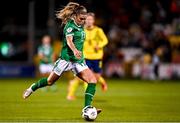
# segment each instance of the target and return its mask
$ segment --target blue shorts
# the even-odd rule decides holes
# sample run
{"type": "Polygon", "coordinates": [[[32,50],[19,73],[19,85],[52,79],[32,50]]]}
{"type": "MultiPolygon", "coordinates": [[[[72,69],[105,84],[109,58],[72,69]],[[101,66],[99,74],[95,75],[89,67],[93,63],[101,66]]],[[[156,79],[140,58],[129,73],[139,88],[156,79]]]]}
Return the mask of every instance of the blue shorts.
{"type": "Polygon", "coordinates": [[[101,73],[102,71],[102,61],[100,60],[90,60],[86,59],[85,58],[86,64],[93,72],[97,73],[101,73]]]}

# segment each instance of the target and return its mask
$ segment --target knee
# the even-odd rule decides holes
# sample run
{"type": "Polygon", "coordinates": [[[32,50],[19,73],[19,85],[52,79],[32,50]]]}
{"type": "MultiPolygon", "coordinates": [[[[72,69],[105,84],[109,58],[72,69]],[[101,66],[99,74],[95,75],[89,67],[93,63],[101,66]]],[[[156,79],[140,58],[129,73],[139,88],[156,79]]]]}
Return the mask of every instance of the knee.
{"type": "Polygon", "coordinates": [[[89,83],[97,83],[97,80],[95,76],[93,74],[93,76],[89,78],[89,83]]]}
{"type": "Polygon", "coordinates": [[[48,85],[49,86],[53,85],[54,82],[52,80],[48,79],[47,81],[48,85]]]}

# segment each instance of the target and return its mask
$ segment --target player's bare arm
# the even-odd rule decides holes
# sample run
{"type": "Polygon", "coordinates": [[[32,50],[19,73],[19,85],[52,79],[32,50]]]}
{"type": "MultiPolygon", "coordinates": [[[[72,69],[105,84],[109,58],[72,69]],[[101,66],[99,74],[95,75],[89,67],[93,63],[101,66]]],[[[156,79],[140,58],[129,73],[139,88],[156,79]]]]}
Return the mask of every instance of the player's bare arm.
{"type": "Polygon", "coordinates": [[[73,36],[67,36],[66,39],[67,39],[67,43],[70,48],[73,52],[76,58],[80,59],[82,55],[82,52],[78,50],[77,49],[74,44],[73,41],[73,36]]]}

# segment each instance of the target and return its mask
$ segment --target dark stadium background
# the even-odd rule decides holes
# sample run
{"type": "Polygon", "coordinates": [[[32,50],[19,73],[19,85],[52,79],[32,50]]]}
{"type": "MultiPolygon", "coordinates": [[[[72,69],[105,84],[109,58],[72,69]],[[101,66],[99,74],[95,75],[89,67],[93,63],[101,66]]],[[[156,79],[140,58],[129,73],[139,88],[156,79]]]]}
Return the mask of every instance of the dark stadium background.
{"type": "MultiPolygon", "coordinates": [[[[178,39],[180,31],[179,16],[180,11],[179,8],[180,4],[179,0],[73,0],[87,7],[88,11],[95,12],[97,25],[103,28],[109,39],[109,45],[105,48],[104,65],[110,67],[104,68],[107,76],[117,76],[119,77],[124,76],[131,77],[132,69],[128,67],[135,63],[128,63],[136,60],[140,61],[141,58],[145,59],[145,62],[152,63],[153,56],[158,48],[162,53],[160,59],[161,63],[169,64],[173,63],[179,66],[180,60],[179,50],[180,48],[178,39]],[[126,62],[126,55],[128,48],[140,49],[142,53],[137,53],[131,61],[126,62]],[[114,74],[109,74],[107,69],[111,69],[111,60],[113,65],[122,68],[123,72],[114,70],[114,74]],[[169,24],[172,28],[175,24],[175,28],[172,33],[164,34],[170,30],[168,30],[169,24]],[[141,36],[136,37],[136,30],[138,30],[141,36]],[[172,34],[176,39],[178,41],[171,40],[172,34]],[[147,61],[149,57],[151,60],[147,61]],[[125,67],[120,67],[125,65],[125,67]]],[[[40,43],[41,37],[46,34],[48,34],[52,36],[54,40],[61,42],[62,33],[61,22],[54,17],[56,12],[70,1],[62,0],[13,0],[4,0],[6,1],[1,1],[0,8],[1,17],[0,22],[0,61],[1,69],[6,69],[5,65],[10,69],[9,65],[17,69],[19,64],[23,63],[24,67],[34,71],[34,57],[37,52],[37,47],[40,43]]],[[[179,78],[179,71],[175,71],[170,78],[174,76],[179,78]]],[[[1,74],[2,78],[4,76],[2,72],[1,74]]],[[[19,69],[19,73],[23,71],[19,69]]]]}
{"type": "MultiPolygon", "coordinates": [[[[103,75],[108,85],[108,91],[102,92],[99,82],[96,87],[96,93],[94,98],[93,105],[98,108],[102,108],[102,112],[96,119],[97,122],[180,122],[180,31],[180,0],[72,0],[86,6],[88,10],[96,13],[96,25],[102,27],[107,36],[109,41],[108,45],[104,49],[105,52],[103,62],[103,75]]],[[[37,55],[37,49],[41,42],[41,38],[47,34],[53,37],[53,46],[58,55],[62,45],[62,31],[61,22],[56,19],[55,14],[58,10],[67,4],[70,0],[0,0],[0,122],[51,122],[84,122],[81,116],[81,110],[84,104],[84,90],[83,86],[79,86],[75,95],[77,97],[73,102],[66,99],[68,87],[68,82],[74,77],[71,72],[65,73],[56,83],[58,89],[54,90],[47,88],[43,90],[40,89],[25,101],[22,97],[24,90],[32,84],[40,79],[38,72],[39,61],[37,55]]]]}

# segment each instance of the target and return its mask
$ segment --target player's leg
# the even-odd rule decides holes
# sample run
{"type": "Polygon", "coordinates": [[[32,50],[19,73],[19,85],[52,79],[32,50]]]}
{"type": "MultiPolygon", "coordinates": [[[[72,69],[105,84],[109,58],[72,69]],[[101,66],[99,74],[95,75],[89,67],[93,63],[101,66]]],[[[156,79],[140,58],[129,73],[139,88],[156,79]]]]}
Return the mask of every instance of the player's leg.
{"type": "Polygon", "coordinates": [[[107,82],[105,80],[101,75],[101,73],[94,73],[98,82],[101,84],[101,87],[103,91],[107,91],[108,87],[107,82]]]}
{"type": "Polygon", "coordinates": [[[92,71],[88,68],[84,70],[77,74],[78,77],[84,81],[88,83],[87,90],[86,88],[85,95],[85,107],[91,105],[92,100],[96,90],[96,83],[97,81],[92,71]]]}
{"type": "Polygon", "coordinates": [[[33,90],[31,91],[36,91],[38,89],[46,86],[50,86],[54,84],[54,82],[58,80],[59,78],[59,77],[53,70],[48,77],[49,78],[43,78],[41,79],[37,82],[33,84],[31,88],[33,90]]]}
{"type": "Polygon", "coordinates": [[[32,93],[32,92],[36,91],[39,87],[40,88],[50,85],[49,86],[53,84],[54,83],[58,80],[60,76],[63,72],[68,70],[72,68],[69,67],[71,67],[69,63],[70,62],[68,62],[64,60],[58,59],[55,64],[53,69],[48,78],[43,78],[38,81],[39,82],[34,83],[24,92],[23,97],[24,98],[25,98],[29,97],[32,93]]]}
{"type": "MultiPolygon", "coordinates": [[[[76,63],[72,65],[75,66],[72,70],[79,78],[86,82],[87,82],[88,86],[87,84],[87,88],[85,92],[85,101],[83,110],[84,112],[84,109],[90,105],[91,105],[96,89],[96,85],[97,81],[95,76],[91,70],[89,69],[87,65],[83,63],[84,64],[80,64],[76,63]]],[[[97,113],[99,114],[102,110],[101,109],[97,109],[97,113]]]]}
{"type": "Polygon", "coordinates": [[[92,61],[91,66],[91,70],[93,71],[95,76],[97,80],[101,85],[103,91],[107,91],[107,87],[108,87],[106,82],[104,78],[103,78],[101,74],[102,72],[102,60],[92,60],[91,63],[92,61]]]}
{"type": "MultiPolygon", "coordinates": [[[[46,78],[48,75],[49,77],[49,75],[51,71],[48,71],[48,65],[46,64],[39,64],[39,68],[40,78],[46,78]]],[[[41,90],[45,92],[46,91],[48,90],[47,86],[46,88],[41,88],[41,90]]]]}
{"type": "MultiPolygon", "coordinates": [[[[57,84],[55,83],[53,83],[53,85],[49,87],[50,90],[54,92],[57,91],[57,84]]],[[[48,64],[48,68],[47,73],[49,73],[47,76],[50,74],[53,69],[53,65],[52,64],[48,64]]]]}
{"type": "Polygon", "coordinates": [[[75,98],[75,91],[77,90],[78,86],[80,83],[80,81],[78,77],[75,77],[72,81],[71,79],[68,86],[68,90],[67,99],[70,100],[74,100],[75,98]]]}
{"type": "Polygon", "coordinates": [[[51,73],[48,78],[41,78],[38,82],[34,83],[24,92],[23,97],[24,99],[28,97],[35,91],[38,89],[43,87],[52,85],[53,83],[59,79],[59,77],[56,73],[52,72],[51,73]]]}
{"type": "MultiPolygon", "coordinates": [[[[85,92],[85,102],[83,110],[87,107],[91,105],[96,89],[96,85],[97,81],[96,78],[93,73],[89,68],[86,69],[77,74],[77,76],[83,80],[84,81],[88,83],[87,88],[85,92]]],[[[103,109],[97,109],[97,113],[99,114],[102,110],[103,109]]]]}

